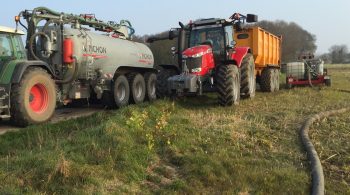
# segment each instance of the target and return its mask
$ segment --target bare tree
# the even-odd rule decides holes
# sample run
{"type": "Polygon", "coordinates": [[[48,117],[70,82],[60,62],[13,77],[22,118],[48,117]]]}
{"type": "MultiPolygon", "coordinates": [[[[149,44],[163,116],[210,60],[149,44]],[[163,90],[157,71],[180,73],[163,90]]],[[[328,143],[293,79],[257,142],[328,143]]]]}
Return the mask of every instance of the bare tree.
{"type": "Polygon", "coordinates": [[[349,54],[348,51],[348,47],[345,45],[332,45],[334,46],[330,47],[329,52],[330,57],[333,64],[336,64],[347,63],[349,59],[348,58],[349,54]]]}

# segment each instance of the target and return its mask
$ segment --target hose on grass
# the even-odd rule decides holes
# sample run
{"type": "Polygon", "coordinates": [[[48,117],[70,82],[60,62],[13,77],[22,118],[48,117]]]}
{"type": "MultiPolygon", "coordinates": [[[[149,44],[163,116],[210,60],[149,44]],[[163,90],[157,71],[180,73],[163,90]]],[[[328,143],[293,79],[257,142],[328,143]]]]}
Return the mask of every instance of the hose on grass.
{"type": "Polygon", "coordinates": [[[350,90],[340,89],[339,90],[338,88],[334,90],[337,91],[345,93],[350,93],[350,90]]]}
{"type": "Polygon", "coordinates": [[[310,139],[309,134],[309,129],[312,124],[316,121],[335,115],[345,113],[350,111],[350,108],[345,108],[343,109],[323,112],[315,115],[306,120],[301,128],[300,134],[301,136],[302,142],[307,152],[309,161],[311,162],[312,176],[312,195],[324,195],[325,191],[324,180],[324,175],[322,165],[318,155],[314,146],[310,139]]]}

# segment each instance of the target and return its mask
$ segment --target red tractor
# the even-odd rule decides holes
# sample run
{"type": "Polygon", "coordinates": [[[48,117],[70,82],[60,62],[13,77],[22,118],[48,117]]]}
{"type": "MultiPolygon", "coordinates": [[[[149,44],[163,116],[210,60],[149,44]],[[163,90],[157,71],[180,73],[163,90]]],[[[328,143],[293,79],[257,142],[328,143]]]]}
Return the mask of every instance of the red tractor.
{"type": "Polygon", "coordinates": [[[241,97],[246,98],[251,98],[255,96],[256,85],[255,68],[254,58],[250,47],[235,47],[236,43],[234,39],[234,31],[241,28],[245,22],[250,23],[257,22],[257,16],[250,14],[246,16],[239,14],[235,14],[228,19],[218,19],[214,18],[197,20],[185,26],[180,22],[180,28],[172,29],[165,36],[151,37],[147,40],[150,42],[161,40],[178,38],[178,50],[174,49],[173,53],[178,55],[178,65],[160,65],[160,70],[157,76],[157,96],[162,97],[172,95],[201,95],[205,92],[218,92],[218,97],[220,105],[227,106],[238,104],[241,97]]]}

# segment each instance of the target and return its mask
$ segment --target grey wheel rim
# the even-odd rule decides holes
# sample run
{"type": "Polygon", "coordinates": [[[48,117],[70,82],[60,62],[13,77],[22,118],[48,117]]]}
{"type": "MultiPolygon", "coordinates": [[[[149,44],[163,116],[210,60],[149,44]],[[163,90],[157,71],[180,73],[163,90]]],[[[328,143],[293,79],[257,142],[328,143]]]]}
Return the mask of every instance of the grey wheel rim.
{"type": "Polygon", "coordinates": [[[140,98],[141,98],[143,90],[141,82],[137,82],[135,85],[135,97],[139,99],[140,98]]]}
{"type": "Polygon", "coordinates": [[[117,93],[118,97],[117,97],[119,101],[123,101],[125,99],[126,95],[126,88],[123,84],[119,84],[117,88],[117,93]]]}

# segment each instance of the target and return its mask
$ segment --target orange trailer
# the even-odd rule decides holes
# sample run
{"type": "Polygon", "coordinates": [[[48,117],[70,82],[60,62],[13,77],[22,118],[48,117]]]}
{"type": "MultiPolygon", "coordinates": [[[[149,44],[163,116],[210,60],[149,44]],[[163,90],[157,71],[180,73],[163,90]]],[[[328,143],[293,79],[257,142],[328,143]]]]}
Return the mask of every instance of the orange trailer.
{"type": "Polygon", "coordinates": [[[275,68],[279,69],[281,62],[281,54],[282,38],[281,36],[277,36],[259,27],[250,27],[244,29],[240,31],[235,31],[235,40],[238,47],[250,47],[255,60],[255,64],[256,76],[260,76],[265,68],[275,68]]]}

